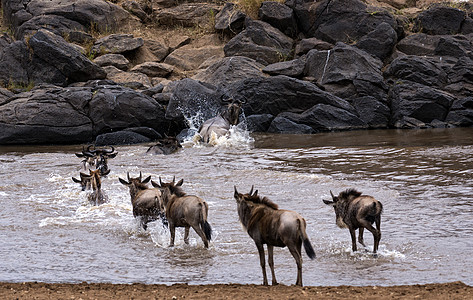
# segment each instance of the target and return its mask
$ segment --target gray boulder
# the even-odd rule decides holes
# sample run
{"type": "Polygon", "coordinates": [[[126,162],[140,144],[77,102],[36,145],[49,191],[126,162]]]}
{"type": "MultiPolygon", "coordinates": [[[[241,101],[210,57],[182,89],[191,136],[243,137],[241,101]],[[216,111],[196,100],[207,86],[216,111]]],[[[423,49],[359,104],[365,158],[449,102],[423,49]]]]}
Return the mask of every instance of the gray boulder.
{"type": "Polygon", "coordinates": [[[284,75],[296,78],[302,77],[304,73],[306,61],[306,56],[300,58],[282,62],[275,63],[264,67],[262,70],[263,72],[273,76],[278,75],[284,75]]]}
{"type": "Polygon", "coordinates": [[[102,67],[111,66],[115,67],[121,70],[125,71],[129,68],[128,67],[130,64],[129,60],[124,57],[123,55],[119,54],[105,54],[94,59],[93,62],[102,67]]]}
{"type": "Polygon", "coordinates": [[[357,47],[372,55],[377,57],[382,60],[388,58],[397,42],[397,35],[395,30],[388,23],[382,22],[384,23],[379,24],[375,29],[364,36],[356,43],[356,47],[357,47]]]}
{"type": "Polygon", "coordinates": [[[152,62],[145,62],[134,67],[129,71],[133,72],[137,72],[145,74],[150,77],[167,77],[173,72],[174,68],[173,66],[164,63],[152,62]]]}
{"type": "Polygon", "coordinates": [[[473,97],[467,97],[460,99],[455,99],[447,116],[445,120],[446,123],[456,126],[466,127],[473,126],[473,97]]]}
{"type": "Polygon", "coordinates": [[[310,126],[302,124],[298,124],[284,117],[279,116],[275,118],[274,118],[271,123],[267,131],[268,132],[272,133],[291,134],[309,134],[314,133],[314,130],[310,126]]]}
{"type": "Polygon", "coordinates": [[[466,15],[464,11],[451,7],[440,5],[435,5],[430,8],[420,13],[415,20],[415,26],[414,30],[424,33],[435,35],[450,35],[460,33],[461,27],[466,15]]]}
{"type": "Polygon", "coordinates": [[[264,1],[261,5],[258,11],[258,15],[259,19],[265,22],[278,29],[283,33],[288,36],[294,38],[296,37],[298,32],[297,27],[297,22],[294,15],[293,10],[285,4],[273,1],[264,1]]]}
{"type": "Polygon", "coordinates": [[[227,2],[221,10],[217,14],[215,17],[215,29],[228,35],[235,35],[239,33],[243,30],[247,15],[237,8],[236,4],[229,2],[227,2]]]}
{"type": "Polygon", "coordinates": [[[92,47],[91,52],[100,55],[111,53],[117,54],[121,54],[129,52],[137,49],[142,46],[143,46],[144,42],[142,38],[135,38],[130,34],[112,34],[97,40],[92,47]]]}
{"type": "Polygon", "coordinates": [[[254,114],[256,115],[251,115],[246,117],[247,127],[249,131],[254,132],[267,132],[274,118],[274,116],[270,114],[257,114],[259,115],[254,114]]]}
{"type": "Polygon", "coordinates": [[[224,47],[225,56],[245,56],[251,58],[264,65],[279,62],[291,57],[291,53],[293,44],[293,40],[285,35],[279,30],[264,22],[260,21],[247,19],[246,25],[246,29],[241,32],[229,41],[224,47]]]}

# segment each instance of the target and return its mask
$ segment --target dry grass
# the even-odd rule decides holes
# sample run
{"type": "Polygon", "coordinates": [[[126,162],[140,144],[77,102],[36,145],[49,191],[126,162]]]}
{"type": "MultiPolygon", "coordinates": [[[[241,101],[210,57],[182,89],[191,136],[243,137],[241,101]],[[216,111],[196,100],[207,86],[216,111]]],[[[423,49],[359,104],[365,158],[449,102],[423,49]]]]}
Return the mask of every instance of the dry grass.
{"type": "MultiPolygon", "coordinates": [[[[258,11],[261,6],[262,3],[268,0],[234,0],[231,2],[235,3],[238,8],[249,16],[254,19],[258,19],[258,11]]],[[[274,2],[284,3],[286,1],[282,0],[275,0],[274,2]]]]}

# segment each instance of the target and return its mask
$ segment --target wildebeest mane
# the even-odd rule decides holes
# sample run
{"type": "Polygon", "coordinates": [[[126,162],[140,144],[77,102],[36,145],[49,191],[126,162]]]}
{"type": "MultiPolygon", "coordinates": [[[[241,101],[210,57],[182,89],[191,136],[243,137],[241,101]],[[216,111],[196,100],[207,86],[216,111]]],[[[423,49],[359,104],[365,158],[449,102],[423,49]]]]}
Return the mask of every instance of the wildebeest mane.
{"type": "Polygon", "coordinates": [[[135,182],[135,187],[140,190],[144,190],[148,189],[148,186],[144,183],[139,182],[135,182]]]}
{"type": "Polygon", "coordinates": [[[269,198],[265,197],[261,198],[260,196],[254,195],[249,195],[249,196],[245,198],[245,200],[250,201],[254,203],[266,205],[266,206],[275,210],[278,210],[278,205],[270,200],[269,198]]]}
{"type": "Polygon", "coordinates": [[[350,188],[340,193],[339,198],[342,199],[350,200],[350,201],[360,196],[361,196],[362,193],[357,191],[356,189],[350,188]]]}
{"type": "Polygon", "coordinates": [[[176,195],[178,197],[182,197],[186,195],[186,193],[182,190],[181,186],[169,185],[168,187],[171,193],[172,194],[176,195]]]}

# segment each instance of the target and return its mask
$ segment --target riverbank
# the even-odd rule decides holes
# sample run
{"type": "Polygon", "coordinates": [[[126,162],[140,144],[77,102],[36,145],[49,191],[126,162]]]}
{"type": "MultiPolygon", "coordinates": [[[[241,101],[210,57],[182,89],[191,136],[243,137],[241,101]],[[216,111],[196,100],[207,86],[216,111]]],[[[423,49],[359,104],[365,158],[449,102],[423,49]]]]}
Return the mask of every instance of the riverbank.
{"type": "Polygon", "coordinates": [[[283,285],[266,287],[258,285],[225,284],[207,285],[196,285],[176,284],[171,286],[161,285],[89,283],[71,284],[57,283],[53,284],[33,282],[35,283],[0,283],[0,295],[2,299],[210,299],[249,299],[253,298],[264,299],[355,299],[473,299],[473,288],[461,282],[434,284],[398,286],[370,286],[304,287],[287,286],[283,285]]]}

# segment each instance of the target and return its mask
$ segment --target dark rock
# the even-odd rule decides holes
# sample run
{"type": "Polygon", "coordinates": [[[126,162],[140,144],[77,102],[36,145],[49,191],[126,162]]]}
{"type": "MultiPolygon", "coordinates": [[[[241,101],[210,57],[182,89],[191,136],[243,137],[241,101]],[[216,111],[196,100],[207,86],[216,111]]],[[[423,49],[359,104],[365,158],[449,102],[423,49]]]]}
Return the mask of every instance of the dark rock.
{"type": "Polygon", "coordinates": [[[305,66],[306,60],[306,56],[300,58],[288,61],[276,63],[267,66],[262,69],[263,72],[272,75],[284,75],[296,78],[301,77],[304,73],[305,66]]]}
{"type": "Polygon", "coordinates": [[[157,61],[163,61],[170,52],[170,47],[159,41],[153,40],[145,40],[144,42],[144,46],[155,56],[157,61]]]}
{"type": "Polygon", "coordinates": [[[268,131],[269,127],[271,124],[274,118],[274,116],[270,114],[260,114],[256,115],[251,115],[247,117],[246,116],[247,127],[249,131],[254,132],[264,132],[268,131]]]}
{"type": "Polygon", "coordinates": [[[313,49],[320,50],[328,50],[333,49],[334,45],[321,40],[316,38],[306,38],[308,39],[303,39],[301,40],[296,44],[295,51],[296,56],[301,56],[313,49]]]}
{"type": "Polygon", "coordinates": [[[417,17],[415,21],[415,26],[414,30],[417,31],[433,35],[441,35],[456,34],[460,32],[461,26],[463,21],[465,17],[465,12],[461,10],[451,7],[439,5],[436,5],[420,13],[417,17]]]}
{"type": "Polygon", "coordinates": [[[288,36],[294,38],[297,36],[297,23],[292,9],[285,5],[285,4],[273,1],[264,1],[261,5],[258,11],[258,16],[260,20],[265,22],[278,29],[283,33],[288,36]]]}
{"type": "Polygon", "coordinates": [[[225,87],[243,79],[258,77],[262,77],[266,76],[260,71],[264,66],[253,59],[242,56],[234,56],[222,58],[204,70],[198,73],[192,77],[193,79],[219,86],[225,87]]]}
{"type": "Polygon", "coordinates": [[[268,132],[272,133],[293,134],[310,134],[314,132],[314,130],[309,126],[302,124],[298,124],[286,118],[278,116],[272,120],[271,124],[268,129],[268,132]]]}
{"type": "Polygon", "coordinates": [[[451,105],[455,97],[448,93],[434,88],[411,82],[405,82],[395,85],[390,92],[392,119],[394,123],[400,120],[404,117],[414,118],[425,123],[429,123],[436,119],[441,121],[445,120],[451,105]]]}
{"type": "Polygon", "coordinates": [[[241,11],[237,8],[236,4],[230,2],[226,2],[224,6],[218,13],[215,17],[215,28],[217,31],[221,31],[226,34],[235,35],[239,33],[243,30],[246,18],[246,14],[241,11]]]}
{"type": "Polygon", "coordinates": [[[282,61],[290,57],[291,55],[293,40],[285,35],[277,29],[266,23],[261,21],[251,20],[248,19],[246,25],[246,29],[241,32],[229,41],[224,48],[225,56],[245,56],[254,59],[260,63],[266,65],[282,61]]]}
{"type": "Polygon", "coordinates": [[[473,97],[466,97],[468,98],[455,99],[449,112],[445,120],[449,124],[462,127],[473,126],[473,97]]]}
{"type": "Polygon", "coordinates": [[[84,32],[88,29],[78,22],[71,20],[61,16],[53,15],[40,15],[29,19],[16,29],[15,34],[16,39],[22,39],[26,36],[31,36],[37,31],[41,29],[45,29],[50,31],[57,35],[64,37],[68,36],[71,32],[84,32]]]}
{"type": "Polygon", "coordinates": [[[408,55],[416,55],[420,56],[425,55],[434,55],[435,50],[439,42],[440,36],[433,36],[422,33],[414,34],[408,36],[400,41],[396,46],[398,50],[408,55]]]}
{"type": "Polygon", "coordinates": [[[459,35],[453,36],[440,36],[438,43],[435,48],[434,54],[440,56],[447,56],[456,58],[460,58],[464,56],[469,56],[467,57],[473,58],[473,46],[471,41],[465,36],[459,35]]]}
{"type": "MultiPolygon", "coordinates": [[[[62,38],[46,30],[40,30],[30,38],[28,44],[35,57],[37,57],[49,65],[53,66],[68,80],[61,85],[64,85],[77,81],[85,81],[95,79],[101,79],[105,78],[106,74],[104,70],[92,62],[81,53],[69,44],[62,38]]],[[[33,76],[33,79],[49,80],[47,74],[40,74],[43,76],[33,76]]]]}
{"type": "Polygon", "coordinates": [[[467,35],[468,34],[472,34],[473,32],[473,19],[471,17],[467,17],[464,21],[461,28],[461,34],[467,35]]]}
{"type": "Polygon", "coordinates": [[[393,49],[397,42],[397,35],[394,29],[387,23],[383,22],[384,23],[379,24],[375,29],[364,36],[356,43],[356,47],[361,49],[372,55],[377,57],[382,60],[385,60],[391,53],[393,49]]]}
{"type": "Polygon", "coordinates": [[[15,41],[10,44],[5,46],[0,53],[0,79],[4,86],[6,86],[10,83],[11,84],[23,84],[27,85],[30,81],[27,69],[29,65],[29,51],[24,41],[15,41]]]}
{"type": "Polygon", "coordinates": [[[135,38],[130,34],[112,34],[97,40],[91,50],[92,53],[101,54],[113,53],[116,54],[121,54],[135,50],[142,46],[143,46],[144,42],[142,38],[135,38]]]}
{"type": "Polygon", "coordinates": [[[421,121],[411,117],[403,116],[402,118],[398,120],[394,123],[394,127],[400,129],[417,129],[426,128],[428,127],[425,123],[421,121]]]}
{"type": "Polygon", "coordinates": [[[135,1],[131,1],[127,0],[128,1],[124,1],[121,5],[124,9],[128,11],[140,19],[143,23],[147,23],[151,21],[151,17],[149,15],[139,3],[135,1]]]}
{"type": "Polygon", "coordinates": [[[107,74],[107,79],[113,80],[113,81],[122,85],[128,87],[135,89],[146,89],[151,87],[152,85],[150,81],[148,76],[144,74],[136,72],[126,72],[119,69],[113,66],[107,66],[103,68],[107,74]]]}
{"type": "Polygon", "coordinates": [[[252,78],[238,82],[228,87],[228,94],[233,96],[234,100],[240,100],[245,102],[244,107],[245,114],[249,115],[258,114],[269,114],[276,116],[283,112],[303,112],[318,104],[327,104],[355,113],[354,108],[346,101],[322,90],[315,85],[309,82],[285,76],[280,75],[266,78],[252,78]]]}
{"type": "Polygon", "coordinates": [[[301,30],[306,37],[315,37],[330,43],[343,42],[350,43],[359,39],[375,29],[378,25],[384,22],[390,25],[396,32],[398,36],[403,36],[403,29],[398,24],[395,18],[388,12],[380,8],[368,8],[366,4],[358,0],[324,0],[319,2],[315,2],[302,0],[294,0],[294,11],[298,20],[301,30]]]}
{"type": "Polygon", "coordinates": [[[94,59],[93,62],[102,67],[109,66],[113,66],[121,70],[125,71],[127,70],[130,63],[123,55],[119,54],[105,54],[94,59]]]}
{"type": "Polygon", "coordinates": [[[456,63],[448,72],[448,79],[449,85],[445,87],[446,90],[456,94],[467,96],[473,96],[473,60],[468,57],[461,57],[456,63]]]}
{"type": "Polygon", "coordinates": [[[326,104],[318,104],[300,114],[289,112],[282,113],[277,117],[284,117],[296,123],[308,125],[316,132],[324,131],[341,130],[364,129],[368,128],[368,125],[356,115],[346,110],[326,104]]]}
{"type": "Polygon", "coordinates": [[[131,131],[123,130],[121,131],[101,134],[96,137],[95,144],[96,146],[117,145],[127,145],[132,144],[147,143],[152,141],[152,140],[138,133],[131,131]]]}
{"type": "Polygon", "coordinates": [[[163,84],[159,84],[155,86],[146,90],[142,91],[142,93],[148,96],[153,97],[155,94],[163,92],[164,86],[163,84]]]}
{"type": "Polygon", "coordinates": [[[213,15],[215,16],[220,10],[220,6],[212,3],[184,3],[173,7],[161,10],[156,13],[155,18],[158,23],[162,25],[191,27],[198,26],[204,26],[204,24],[210,24],[210,16],[213,15]]]}
{"type": "Polygon", "coordinates": [[[164,63],[150,62],[146,62],[132,68],[130,71],[133,72],[137,72],[145,74],[150,77],[167,77],[173,72],[174,68],[173,66],[164,63]]]}
{"type": "Polygon", "coordinates": [[[385,73],[386,77],[396,80],[407,80],[429,86],[443,87],[447,82],[447,74],[441,66],[437,59],[410,55],[397,58],[391,63],[385,73]]]}
{"type": "Polygon", "coordinates": [[[386,128],[389,126],[390,116],[390,111],[389,107],[375,98],[370,96],[364,96],[366,97],[357,98],[352,100],[352,104],[355,108],[360,119],[364,122],[369,125],[370,128],[386,128]]]}

